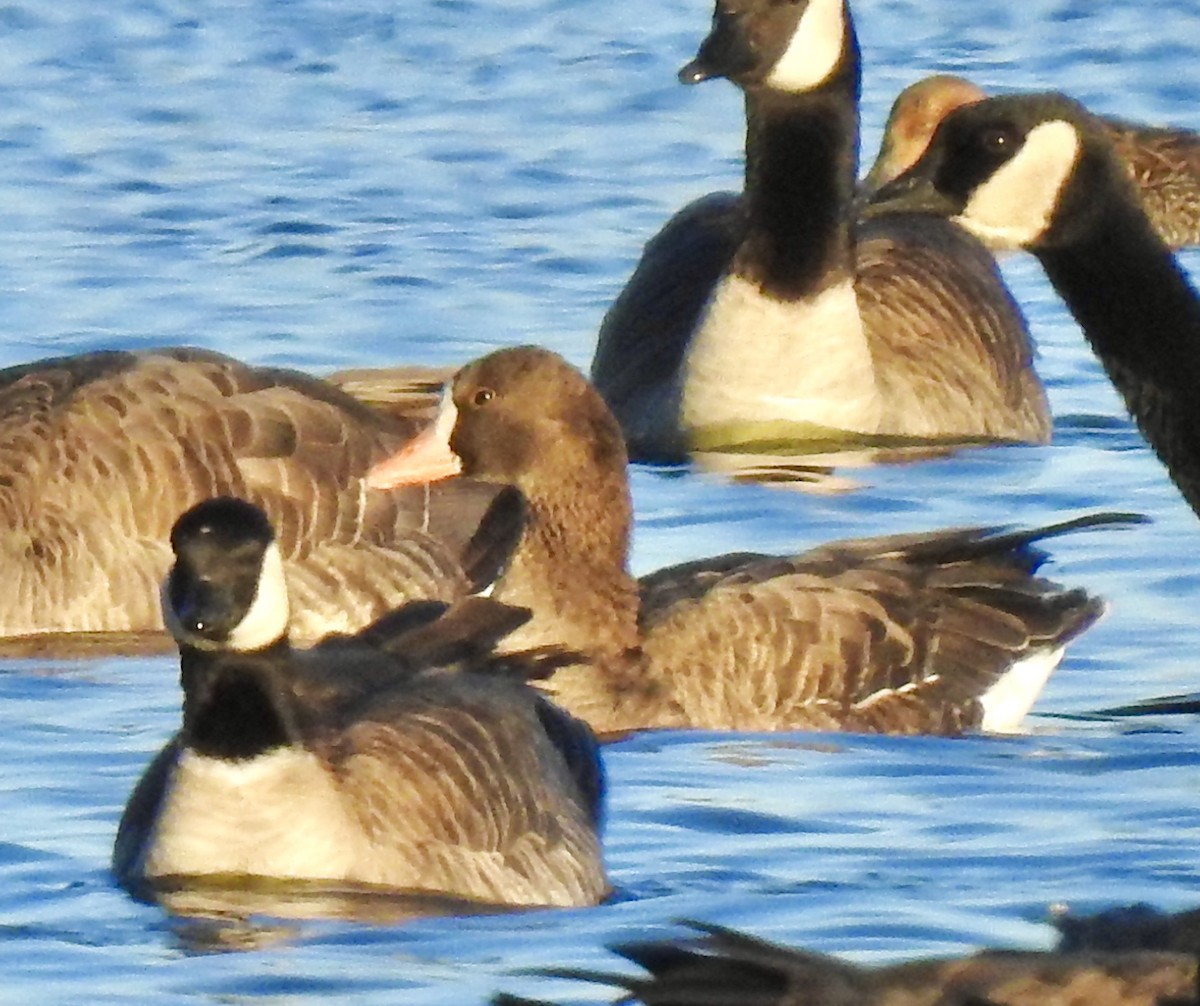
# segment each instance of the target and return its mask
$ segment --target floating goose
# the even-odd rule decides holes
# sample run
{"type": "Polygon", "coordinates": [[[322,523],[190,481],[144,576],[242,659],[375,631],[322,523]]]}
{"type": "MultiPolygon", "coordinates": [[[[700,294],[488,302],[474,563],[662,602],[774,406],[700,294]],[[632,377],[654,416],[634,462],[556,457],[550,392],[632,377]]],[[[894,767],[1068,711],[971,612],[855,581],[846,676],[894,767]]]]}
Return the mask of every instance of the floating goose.
{"type": "Polygon", "coordinates": [[[992,244],[1032,251],[1071,311],[1144,435],[1193,509],[1200,514],[1200,412],[1194,399],[1200,383],[1200,300],[1182,269],[1149,222],[1105,125],[1068,97],[1052,93],[992,98],[957,109],[943,121],[925,155],[906,173],[878,191],[873,204],[886,213],[902,210],[946,215],[992,244]]]}
{"type": "Polygon", "coordinates": [[[607,892],[599,842],[603,777],[595,740],[588,728],[558,710],[520,679],[550,655],[496,658],[490,652],[496,640],[528,614],[481,598],[402,609],[365,633],[297,651],[288,643],[289,603],[279,546],[262,511],[240,500],[218,499],[200,504],[179,518],[171,537],[176,561],[163,587],[164,617],[180,645],[183,727],[146,769],[122,816],[113,854],[113,871],[130,887],[188,878],[266,877],[441,893],[491,903],[522,905],[588,905],[607,892]]]}
{"type": "Polygon", "coordinates": [[[793,558],[735,553],[664,569],[637,582],[626,571],[631,515],[623,440],[615,419],[585,377],[552,352],[521,346],[492,353],[459,371],[434,425],[368,478],[375,487],[442,477],[456,471],[519,489],[527,509],[522,537],[492,596],[531,609],[534,618],[513,636],[524,646],[559,644],[591,656],[593,665],[560,669],[547,685],[560,703],[603,733],[649,727],[692,727],[754,730],[794,728],[953,733],[972,728],[1015,730],[1069,642],[1097,619],[1104,605],[1081,589],[1065,590],[1033,575],[1042,558],[1030,544],[1066,530],[1113,521],[1107,514],[1038,530],[1003,533],[990,527],[835,542],[793,558]]]}
{"type": "Polygon", "coordinates": [[[295,604],[294,639],[312,640],[332,631],[352,631],[411,598],[454,598],[486,582],[495,572],[498,555],[478,551],[475,533],[487,512],[495,525],[506,517],[493,488],[465,483],[385,497],[365,492],[361,478],[368,467],[407,440],[424,422],[372,411],[325,382],[291,371],[249,365],[195,348],[140,352],[99,352],[39,361],[0,371],[0,510],[6,531],[0,544],[0,636],[72,632],[162,632],[157,589],[171,561],[166,537],[177,514],[212,494],[241,496],[264,507],[275,525],[295,604]]]}
{"type": "MultiPolygon", "coordinates": [[[[1148,127],[1108,117],[1100,119],[1140,196],[1143,208],[1162,239],[1173,249],[1200,244],[1200,133],[1176,128],[1148,127]]],[[[983,100],[987,95],[980,87],[960,77],[941,74],[923,78],[902,91],[891,108],[878,157],[862,186],[867,196],[906,170],[922,155],[941,120],[955,108],[983,100]]]]}
{"type": "Polygon", "coordinates": [[[650,241],[635,272],[604,318],[590,375],[623,426],[634,459],[671,458],[684,453],[805,441],[838,444],[997,440],[1046,442],[1052,429],[1046,399],[1032,365],[1033,352],[1023,318],[985,248],[955,227],[905,216],[856,227],[852,219],[858,144],[859,48],[845,0],[720,2],[711,33],[679,77],[689,83],[726,75],[746,93],[747,128],[744,194],[714,193],[684,208],[650,241]]]}
{"type": "MultiPolygon", "coordinates": [[[[615,1003],[641,1002],[649,1006],[857,1006],[1183,1006],[1197,1003],[1197,960],[1190,955],[1152,952],[1066,954],[1029,951],[985,951],[963,958],[920,960],[882,967],[860,966],[831,956],[773,943],[719,926],[688,921],[702,935],[688,939],[648,941],[618,945],[612,950],[645,972],[634,976],[575,969],[556,969],[547,973],[611,986],[622,990],[615,1003]]],[[[493,998],[493,1006],[550,1006],[503,994],[493,998]]]]}

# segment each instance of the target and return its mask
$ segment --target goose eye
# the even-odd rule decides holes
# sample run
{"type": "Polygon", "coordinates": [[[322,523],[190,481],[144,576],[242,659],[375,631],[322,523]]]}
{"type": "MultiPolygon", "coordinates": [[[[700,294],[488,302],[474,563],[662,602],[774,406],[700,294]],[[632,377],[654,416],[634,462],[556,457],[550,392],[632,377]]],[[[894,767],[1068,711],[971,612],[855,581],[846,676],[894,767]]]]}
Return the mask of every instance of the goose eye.
{"type": "Polygon", "coordinates": [[[476,406],[481,406],[485,405],[495,397],[495,393],[492,389],[486,388],[480,388],[472,395],[472,403],[476,406]]]}
{"type": "Polygon", "coordinates": [[[994,156],[1008,156],[1016,149],[1016,139],[1010,130],[996,127],[985,130],[980,136],[980,144],[985,151],[994,156]]]}

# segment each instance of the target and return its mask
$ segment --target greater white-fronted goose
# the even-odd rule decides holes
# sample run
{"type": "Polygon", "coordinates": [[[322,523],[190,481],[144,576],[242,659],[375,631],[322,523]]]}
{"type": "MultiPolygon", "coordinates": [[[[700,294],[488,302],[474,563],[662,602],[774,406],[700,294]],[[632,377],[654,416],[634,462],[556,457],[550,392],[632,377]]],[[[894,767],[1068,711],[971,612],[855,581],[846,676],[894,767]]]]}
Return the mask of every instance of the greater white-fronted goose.
{"type": "Polygon", "coordinates": [[[171,561],[166,539],[176,515],[203,498],[223,494],[243,497],[264,507],[276,528],[295,603],[294,638],[310,641],[330,631],[352,631],[411,598],[457,597],[491,578],[497,560],[474,535],[485,515],[500,524],[507,518],[493,488],[467,482],[389,496],[366,493],[362,478],[368,467],[407,440],[425,421],[373,411],[325,382],[291,371],[246,365],[225,356],[195,349],[176,348],[138,352],[99,352],[39,361],[0,371],[0,513],[6,530],[0,545],[5,584],[0,590],[0,637],[59,632],[162,632],[157,589],[171,561]]]}
{"type": "Polygon", "coordinates": [[[454,603],[416,602],[362,632],[298,651],[288,643],[288,589],[277,544],[263,511],[240,500],[218,499],[202,503],[179,518],[171,537],[176,561],[163,587],[164,618],[180,644],[183,726],[146,770],[122,815],[113,853],[113,871],[130,888],[208,878],[264,877],[448,894],[483,902],[516,905],[584,905],[596,903],[607,891],[598,835],[602,817],[603,775],[595,738],[587,727],[559,710],[522,680],[555,654],[496,657],[490,650],[528,614],[480,597],[454,603]]]}
{"type": "MultiPolygon", "coordinates": [[[[1104,605],[1081,589],[1065,590],[1033,575],[1042,558],[1030,543],[1078,524],[1008,534],[977,528],[837,542],[794,557],[731,554],[664,569],[635,582],[626,569],[631,517],[624,444],[616,420],[584,376],[550,351],[522,346],[488,355],[458,372],[436,423],[396,457],[373,470],[368,481],[377,487],[441,477],[457,471],[518,489],[526,502],[525,530],[492,596],[533,610],[532,621],[514,634],[522,645],[559,644],[588,655],[592,663],[558,670],[547,686],[564,706],[603,733],[647,727],[691,727],[760,730],[796,728],[907,732],[1016,729],[1068,642],[1095,621],[1104,605]]],[[[1104,515],[1078,523],[1104,523],[1104,515]]]]}
{"type": "Polygon", "coordinates": [[[747,126],[744,192],[711,194],[683,209],[649,243],[637,268],[603,320],[590,376],[620,421],[635,460],[770,443],[885,443],[901,441],[1048,440],[1052,426],[1024,321],[986,249],[956,227],[899,217],[857,226],[852,218],[857,162],[860,61],[854,26],[845,0],[790,2],[717,0],[712,30],[695,59],[679,72],[685,83],[725,75],[745,93],[747,126]]]}
{"type": "Polygon", "coordinates": [[[1200,413],[1193,400],[1200,383],[1200,300],[1185,274],[1148,219],[1105,126],[1074,101],[1058,93],[999,97],[961,107],[945,118],[922,160],[877,193],[874,202],[886,212],[902,209],[945,215],[994,244],[1031,250],[1069,308],[1145,436],[1192,507],[1200,514],[1200,413]]]}
{"type": "MultiPolygon", "coordinates": [[[[1198,1003],[1196,958],[1183,954],[1144,952],[1072,953],[991,950],[960,958],[918,960],[887,966],[862,966],[827,955],[769,942],[717,925],[688,922],[701,936],[629,943],[613,947],[614,952],[644,971],[638,976],[565,968],[547,973],[603,984],[622,990],[614,1003],[642,1002],[646,1006],[875,1006],[1186,1006],[1198,1003]]],[[[493,998],[493,1006],[550,1006],[505,994],[493,998]]]]}
{"type": "MultiPolygon", "coordinates": [[[[1110,117],[1100,118],[1139,194],[1143,208],[1157,232],[1170,247],[1177,248],[1200,244],[1200,133],[1172,127],[1149,127],[1110,117]]],[[[960,77],[941,74],[923,78],[902,91],[893,105],[886,124],[880,151],[862,186],[866,197],[907,169],[921,157],[941,120],[955,108],[982,100],[987,96],[980,87],[960,77]]]]}

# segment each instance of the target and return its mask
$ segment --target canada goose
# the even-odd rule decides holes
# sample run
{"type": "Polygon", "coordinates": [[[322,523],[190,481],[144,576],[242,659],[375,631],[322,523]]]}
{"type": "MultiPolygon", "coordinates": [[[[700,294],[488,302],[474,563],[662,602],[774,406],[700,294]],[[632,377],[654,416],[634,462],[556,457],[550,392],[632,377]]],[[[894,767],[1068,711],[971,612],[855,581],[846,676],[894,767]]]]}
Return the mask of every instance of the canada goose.
{"type": "Polygon", "coordinates": [[[410,598],[457,597],[492,577],[499,555],[478,551],[480,522],[508,520],[493,488],[465,483],[385,497],[365,492],[361,478],[370,464],[394,450],[423,425],[419,420],[382,415],[326,383],[292,371],[246,365],[225,356],[196,349],[174,348],[139,352],[98,352],[38,361],[0,371],[0,514],[5,530],[0,546],[5,585],[0,590],[0,637],[59,632],[161,632],[157,588],[171,561],[166,539],[176,514],[206,497],[222,494],[241,496],[264,507],[279,530],[279,542],[295,603],[294,639],[312,640],[330,631],[352,631],[410,598]]]}
{"type": "Polygon", "coordinates": [[[860,59],[854,26],[845,0],[807,0],[793,3],[717,1],[711,33],[679,77],[687,84],[725,75],[745,93],[747,126],[744,193],[713,193],[681,210],[648,245],[637,269],[603,319],[590,375],[621,423],[635,460],[776,441],[880,442],[880,438],[1046,442],[1051,430],[1047,402],[1031,363],[1033,354],[1024,320],[985,248],[955,227],[899,217],[856,226],[852,217],[857,160],[860,59]]]}
{"type": "MultiPolygon", "coordinates": [[[[637,976],[564,968],[546,973],[620,988],[619,1003],[641,1002],[649,1006],[866,1006],[1181,1006],[1197,1003],[1197,959],[1185,954],[1141,952],[1068,954],[1032,951],[984,951],[962,958],[919,960],[887,966],[863,966],[826,955],[762,940],[724,927],[690,921],[684,924],[701,934],[690,938],[647,941],[617,945],[613,951],[645,972],[637,976]]],[[[531,1001],[503,994],[493,998],[493,1006],[539,1006],[531,1001]]]]}
{"type": "MultiPolygon", "coordinates": [[[[735,553],[663,569],[636,582],[626,571],[631,512],[621,429],[597,392],[579,372],[549,350],[521,347],[498,351],[463,368],[454,379],[437,422],[394,458],[372,470],[368,482],[376,488],[458,472],[518,488],[526,504],[525,530],[492,596],[533,610],[533,619],[513,635],[523,646],[558,644],[590,656],[592,664],[558,670],[548,686],[559,702],[603,733],[649,727],[849,729],[916,733],[1016,729],[1068,642],[1097,619],[1104,605],[1082,590],[1064,590],[1033,575],[1041,559],[1030,543],[1079,524],[1004,534],[990,527],[835,542],[793,558],[735,553]]],[[[1101,516],[1082,520],[1088,525],[1111,520],[1101,516]]]]}
{"type": "Polygon", "coordinates": [[[595,739],[587,727],[558,710],[519,678],[538,671],[536,655],[505,660],[489,655],[493,643],[528,614],[482,598],[403,609],[364,633],[296,651],[288,643],[288,586],[270,524],[261,510],[237,499],[206,500],[180,517],[171,534],[175,562],[163,586],[164,617],[180,645],[183,726],[145,771],[122,815],[114,848],[113,871],[130,887],[177,877],[258,876],[439,892],[496,904],[593,905],[607,890],[599,844],[603,778],[595,739]]]}
{"type": "Polygon", "coordinates": [[[957,109],[944,120],[925,155],[906,173],[878,191],[873,202],[888,213],[897,208],[945,215],[993,243],[1032,252],[1071,311],[1143,433],[1194,510],[1200,513],[1200,416],[1193,399],[1200,382],[1200,302],[1187,277],[1148,220],[1105,127],[1076,102],[1058,93],[992,98],[957,109]]]}
{"type": "MultiPolygon", "coordinates": [[[[1144,126],[1109,117],[1100,118],[1140,196],[1146,214],[1164,242],[1175,249],[1200,243],[1200,134],[1182,129],[1144,126]]],[[[950,75],[932,75],[914,83],[900,93],[890,111],[877,160],[862,185],[867,196],[911,166],[926,149],[938,124],[953,109],[982,100],[987,95],[981,88],[963,78],[950,75]]]]}

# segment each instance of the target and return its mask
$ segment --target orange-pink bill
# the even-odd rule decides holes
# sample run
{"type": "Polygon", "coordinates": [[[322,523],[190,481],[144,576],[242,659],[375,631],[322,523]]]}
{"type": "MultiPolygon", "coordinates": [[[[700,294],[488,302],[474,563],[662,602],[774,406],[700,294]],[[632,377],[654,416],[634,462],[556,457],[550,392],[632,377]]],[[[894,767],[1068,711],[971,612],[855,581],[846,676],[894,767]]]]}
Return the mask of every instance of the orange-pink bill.
{"type": "Polygon", "coordinates": [[[444,397],[434,423],[419,434],[397,452],[375,465],[368,471],[365,480],[368,487],[376,489],[388,489],[399,486],[438,481],[462,473],[462,460],[450,449],[449,440],[457,418],[457,410],[448,392],[444,397]]]}

